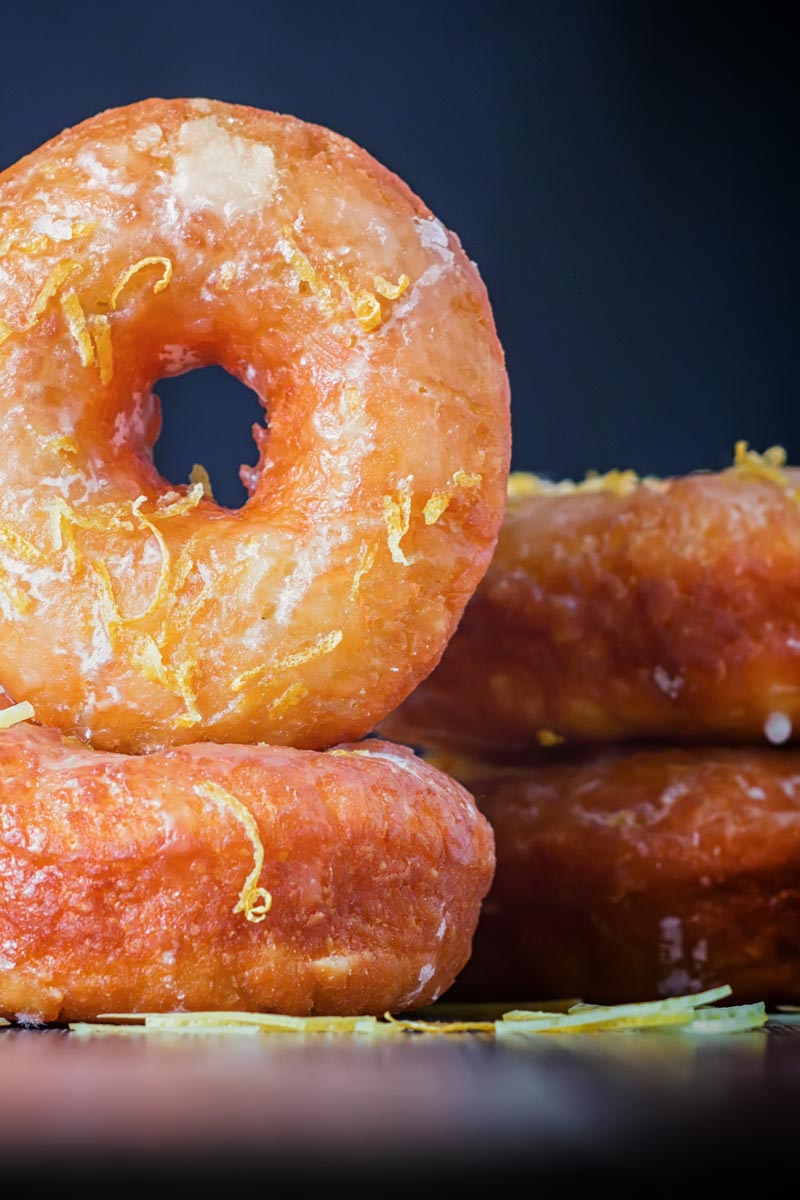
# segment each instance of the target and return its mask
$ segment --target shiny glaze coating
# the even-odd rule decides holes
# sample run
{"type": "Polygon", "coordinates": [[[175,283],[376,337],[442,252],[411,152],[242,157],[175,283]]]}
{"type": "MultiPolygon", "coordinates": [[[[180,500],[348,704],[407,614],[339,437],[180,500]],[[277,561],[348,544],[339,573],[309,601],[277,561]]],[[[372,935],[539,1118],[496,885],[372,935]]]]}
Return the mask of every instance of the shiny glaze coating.
{"type": "Polygon", "coordinates": [[[663,482],[641,482],[619,495],[610,489],[538,492],[510,502],[494,560],[436,671],[382,727],[387,735],[401,741],[457,748],[480,757],[517,761],[534,751],[543,730],[580,742],[644,739],[782,742],[800,733],[800,471],[762,471],[750,465],[716,474],[701,474],[663,482]]]}
{"type": "Polygon", "coordinates": [[[524,1001],[569,996],[602,1003],[644,1000],[730,983],[735,1001],[800,1002],[800,751],[769,749],[618,749],[569,754],[559,750],[543,754],[540,767],[500,768],[453,760],[446,765],[473,791],[497,838],[497,879],[484,906],[471,960],[452,993],[465,998],[524,1001]]]}
{"type": "Polygon", "coordinates": [[[345,138],[289,117],[203,100],[151,100],[105,113],[67,131],[0,175],[0,685],[35,706],[38,718],[100,748],[139,752],[196,740],[279,743],[318,748],[365,735],[433,667],[490,558],[502,515],[509,448],[508,385],[485,288],[457,242],[398,178],[345,138]],[[256,430],[259,464],[242,472],[252,496],[240,512],[220,508],[196,486],[171,486],[156,472],[151,457],[161,418],[153,382],[206,363],[219,363],[259,393],[270,424],[256,430]]]}
{"type": "Polygon", "coordinates": [[[112,1011],[265,1010],[297,1015],[375,1013],[430,1002],[446,988],[466,961],[482,898],[490,885],[494,863],[492,833],[464,789],[403,749],[375,741],[322,754],[278,747],[194,745],[142,757],[99,753],[26,725],[0,733],[0,1015],[47,1021],[81,1019],[112,1011]],[[245,912],[240,903],[258,856],[247,828],[249,812],[264,850],[263,866],[252,884],[268,889],[273,901],[265,914],[262,892],[245,912]]]}

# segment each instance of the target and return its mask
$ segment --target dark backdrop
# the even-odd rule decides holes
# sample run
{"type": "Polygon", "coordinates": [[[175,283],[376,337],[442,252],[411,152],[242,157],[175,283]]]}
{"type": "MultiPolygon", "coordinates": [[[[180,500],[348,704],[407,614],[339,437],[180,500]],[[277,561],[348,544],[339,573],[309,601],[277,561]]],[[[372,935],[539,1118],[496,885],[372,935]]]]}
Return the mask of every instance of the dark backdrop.
{"type": "MultiPolygon", "coordinates": [[[[796,67],[798,44],[791,6],[605,2],[478,3],[321,4],[230,0],[212,5],[114,1],[93,7],[58,4],[4,5],[0,25],[0,164],[8,164],[62,128],[103,108],[151,95],[204,95],[287,111],[345,132],[398,172],[461,237],[489,286],[512,380],[516,464],[565,475],[618,464],[661,473],[723,464],[737,436],[761,446],[780,440],[800,457],[800,404],[794,343],[797,318],[796,67]]],[[[210,466],[219,497],[233,503],[235,464],[253,456],[248,428],[257,411],[253,398],[217,369],[162,384],[166,423],[156,454],[163,472],[180,482],[196,458],[210,466]]]]}

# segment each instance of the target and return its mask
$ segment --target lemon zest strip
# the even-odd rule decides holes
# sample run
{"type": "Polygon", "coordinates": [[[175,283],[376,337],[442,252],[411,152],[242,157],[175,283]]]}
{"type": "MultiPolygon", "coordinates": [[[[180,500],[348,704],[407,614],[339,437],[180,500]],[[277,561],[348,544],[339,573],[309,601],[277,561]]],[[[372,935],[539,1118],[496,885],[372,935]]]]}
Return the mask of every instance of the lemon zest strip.
{"type": "Polygon", "coordinates": [[[173,265],[170,258],[161,256],[148,256],[131,265],[122,272],[118,278],[112,291],[109,301],[110,311],[116,311],[119,298],[130,282],[139,272],[151,266],[161,266],[163,269],[161,277],[153,286],[153,295],[157,294],[166,289],[170,282],[173,274],[173,265]]]}
{"type": "Polygon", "coordinates": [[[110,323],[107,316],[100,314],[89,318],[89,325],[94,343],[101,381],[102,385],[107,385],[113,377],[114,369],[113,348],[110,323]]]}
{"type": "Polygon", "coordinates": [[[234,914],[244,913],[246,920],[252,923],[259,923],[264,920],[272,905],[272,897],[269,891],[263,887],[257,886],[264,864],[264,849],[256,821],[249,809],[236,797],[212,780],[195,785],[194,790],[196,794],[218,805],[224,810],[231,812],[242,826],[253,848],[254,864],[242,888],[238,901],[232,910],[234,914]]]}
{"type": "Polygon", "coordinates": [[[382,276],[376,275],[373,280],[375,291],[384,298],[392,301],[398,299],[407,289],[410,283],[410,279],[406,274],[402,274],[399,278],[397,284],[392,284],[382,276]]]}
{"type": "Polygon", "coordinates": [[[451,481],[445,488],[435,490],[425,505],[423,511],[424,520],[426,525],[431,525],[436,523],[446,511],[459,488],[472,489],[480,487],[482,480],[482,474],[468,474],[459,468],[454,474],[451,481]]]}
{"type": "Polygon", "coordinates": [[[244,672],[234,679],[232,686],[234,691],[240,691],[250,684],[268,674],[278,673],[301,666],[307,662],[331,653],[343,640],[343,630],[337,629],[318,637],[312,644],[273,663],[264,664],[244,672]]]}
{"type": "Polygon", "coordinates": [[[33,706],[27,700],[0,711],[0,730],[5,730],[13,727],[21,723],[34,719],[35,713],[33,706]]]}
{"type": "Polygon", "coordinates": [[[86,317],[80,300],[73,288],[61,295],[60,303],[69,331],[74,340],[83,366],[87,367],[93,364],[96,358],[95,348],[88,327],[86,317]]]}
{"type": "Polygon", "coordinates": [[[201,464],[195,463],[192,467],[189,477],[189,481],[193,485],[201,484],[202,492],[205,498],[213,501],[214,499],[212,486],[209,474],[206,468],[201,464]]]}
{"type": "Polygon", "coordinates": [[[363,542],[360,548],[358,563],[353,578],[350,591],[350,599],[354,600],[359,593],[361,581],[369,572],[374,565],[377,548],[373,543],[373,545],[363,542]]]}
{"type": "Polygon", "coordinates": [[[409,475],[407,479],[401,481],[398,488],[398,500],[394,500],[391,495],[384,495],[383,500],[383,516],[387,531],[387,543],[393,562],[406,566],[410,565],[410,561],[405,555],[401,548],[401,541],[407,533],[410,525],[411,503],[412,498],[411,485],[413,477],[409,475]]]}

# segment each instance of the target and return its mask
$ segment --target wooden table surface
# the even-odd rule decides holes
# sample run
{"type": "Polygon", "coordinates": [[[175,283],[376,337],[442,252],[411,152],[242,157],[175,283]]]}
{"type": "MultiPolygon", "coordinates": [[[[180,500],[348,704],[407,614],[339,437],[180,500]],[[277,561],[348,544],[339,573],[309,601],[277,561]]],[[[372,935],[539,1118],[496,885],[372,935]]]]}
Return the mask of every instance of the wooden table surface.
{"type": "Polygon", "coordinates": [[[218,1194],[218,1181],[252,1177],[285,1184],[353,1183],[380,1180],[383,1196],[390,1181],[494,1179],[529,1170],[538,1178],[625,1172],[663,1181],[666,1171],[740,1165],[743,1171],[793,1146],[800,1100],[800,1023],[794,1018],[770,1023],[766,1032],[703,1038],[628,1033],[540,1037],[519,1049],[468,1035],[456,1038],[413,1036],[372,1041],[350,1037],[240,1036],[169,1037],[154,1035],[84,1039],[58,1031],[0,1030],[1,1129],[0,1166],[4,1180],[90,1179],[139,1189],[165,1179],[195,1183],[186,1193],[196,1195],[202,1181],[218,1194]]]}

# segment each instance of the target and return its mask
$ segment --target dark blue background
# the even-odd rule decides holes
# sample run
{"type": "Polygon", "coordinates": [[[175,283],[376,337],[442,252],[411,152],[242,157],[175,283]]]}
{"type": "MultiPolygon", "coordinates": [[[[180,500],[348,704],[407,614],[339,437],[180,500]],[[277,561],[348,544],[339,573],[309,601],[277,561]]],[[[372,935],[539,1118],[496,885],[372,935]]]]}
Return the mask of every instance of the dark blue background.
{"type": "MultiPolygon", "coordinates": [[[[507,355],[513,390],[516,463],[563,474],[620,464],[663,473],[724,463],[737,436],[761,445],[781,440],[800,456],[795,330],[797,325],[796,34],[790,7],[616,2],[513,3],[279,4],[235,0],[213,5],[144,2],[119,4],[4,6],[0,28],[0,163],[6,165],[64,127],[101,109],[151,95],[206,95],[294,113],[349,135],[402,175],[462,240],[486,278],[507,355]]],[[[167,475],[181,482],[195,458],[209,465],[220,498],[235,500],[234,465],[254,455],[247,430],[258,408],[239,386],[216,370],[161,385],[166,421],[156,458],[167,475]]]]}

